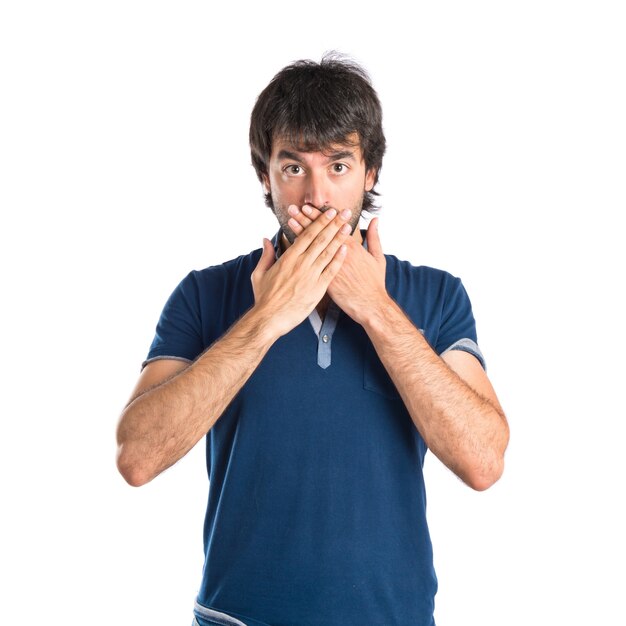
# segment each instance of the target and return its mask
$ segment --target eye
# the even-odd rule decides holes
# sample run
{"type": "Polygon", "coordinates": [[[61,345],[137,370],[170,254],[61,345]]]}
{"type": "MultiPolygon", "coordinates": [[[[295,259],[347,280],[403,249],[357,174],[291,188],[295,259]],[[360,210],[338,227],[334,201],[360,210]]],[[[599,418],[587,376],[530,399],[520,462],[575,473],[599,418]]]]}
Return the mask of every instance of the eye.
{"type": "Polygon", "coordinates": [[[332,165],[332,167],[333,173],[338,174],[345,174],[348,170],[348,166],[343,163],[336,163],[332,165]]]}
{"type": "Polygon", "coordinates": [[[291,164],[286,166],[283,170],[286,174],[294,176],[296,176],[302,173],[302,167],[296,164],[291,164]]]}

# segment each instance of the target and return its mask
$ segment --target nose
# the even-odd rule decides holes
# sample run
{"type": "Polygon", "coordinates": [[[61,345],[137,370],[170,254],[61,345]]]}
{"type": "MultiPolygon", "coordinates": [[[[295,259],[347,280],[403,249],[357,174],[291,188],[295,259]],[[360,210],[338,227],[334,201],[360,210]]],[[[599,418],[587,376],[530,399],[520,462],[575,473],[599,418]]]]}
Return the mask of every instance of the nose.
{"type": "Polygon", "coordinates": [[[326,206],[330,204],[328,181],[325,172],[320,172],[312,171],[307,178],[307,182],[305,192],[304,203],[309,204],[321,210],[326,206]]]}

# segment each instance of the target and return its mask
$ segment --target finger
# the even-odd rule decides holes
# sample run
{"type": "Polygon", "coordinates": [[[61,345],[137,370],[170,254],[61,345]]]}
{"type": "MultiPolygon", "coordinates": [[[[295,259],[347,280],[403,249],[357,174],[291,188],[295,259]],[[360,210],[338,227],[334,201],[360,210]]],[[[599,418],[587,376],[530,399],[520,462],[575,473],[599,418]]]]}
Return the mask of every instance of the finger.
{"type": "Polygon", "coordinates": [[[319,222],[327,222],[327,224],[317,235],[303,254],[302,262],[306,264],[313,264],[331,243],[334,237],[338,236],[340,241],[344,241],[351,233],[351,229],[348,221],[352,215],[349,210],[342,211],[339,215],[333,216],[335,209],[329,209],[317,220],[310,225],[300,237],[301,239],[307,236],[309,232],[315,228],[319,222]]]}
{"type": "Polygon", "coordinates": [[[368,250],[375,258],[379,259],[384,256],[381,243],[380,241],[378,225],[378,218],[373,218],[369,223],[366,236],[367,242],[368,250]]]}
{"type": "Polygon", "coordinates": [[[323,214],[320,210],[313,206],[308,204],[304,204],[302,208],[302,212],[312,221],[313,221],[323,214]]]}
{"type": "Polygon", "coordinates": [[[319,254],[312,264],[315,269],[322,275],[326,267],[331,263],[337,252],[343,245],[347,248],[345,241],[350,237],[352,229],[349,223],[344,223],[333,238],[319,254]]]}
{"type": "Polygon", "coordinates": [[[263,237],[263,249],[262,254],[256,267],[255,271],[262,274],[271,268],[275,261],[275,252],[273,244],[267,239],[263,237]]]}
{"type": "Polygon", "coordinates": [[[304,228],[297,219],[298,218],[293,217],[288,220],[288,224],[289,226],[296,236],[300,235],[304,230],[304,228]]]}
{"type": "Polygon", "coordinates": [[[322,216],[313,222],[296,238],[294,242],[288,249],[285,254],[291,253],[291,256],[298,256],[304,253],[312,244],[323,230],[328,228],[330,235],[326,240],[329,241],[345,220],[336,214],[338,213],[333,207],[324,212],[322,216]]]}
{"type": "Polygon", "coordinates": [[[288,208],[288,213],[291,217],[288,223],[296,235],[301,234],[306,227],[307,227],[323,213],[311,205],[304,204],[301,210],[295,205],[290,205],[288,208]]]}
{"type": "Polygon", "coordinates": [[[301,234],[306,227],[313,221],[304,215],[296,205],[290,205],[288,208],[288,214],[292,217],[287,221],[290,227],[296,235],[301,234]]]}
{"type": "Polygon", "coordinates": [[[327,288],[339,272],[346,257],[347,251],[347,246],[345,243],[340,245],[340,246],[334,255],[331,261],[323,271],[320,277],[327,288]]]}

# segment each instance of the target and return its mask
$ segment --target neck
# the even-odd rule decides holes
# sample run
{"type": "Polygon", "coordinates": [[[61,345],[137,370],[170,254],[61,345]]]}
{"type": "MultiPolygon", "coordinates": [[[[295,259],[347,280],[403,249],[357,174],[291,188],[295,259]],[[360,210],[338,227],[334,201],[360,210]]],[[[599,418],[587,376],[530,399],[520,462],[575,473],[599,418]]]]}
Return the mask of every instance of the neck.
{"type": "Polygon", "coordinates": [[[323,323],[330,301],[330,296],[326,292],[322,298],[316,306],[316,310],[320,317],[323,323]]]}

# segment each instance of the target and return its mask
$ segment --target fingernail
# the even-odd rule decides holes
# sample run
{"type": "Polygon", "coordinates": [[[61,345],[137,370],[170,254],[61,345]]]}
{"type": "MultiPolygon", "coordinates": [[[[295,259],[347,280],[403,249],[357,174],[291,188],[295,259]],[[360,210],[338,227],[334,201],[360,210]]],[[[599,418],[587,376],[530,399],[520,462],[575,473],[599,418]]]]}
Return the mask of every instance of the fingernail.
{"type": "Polygon", "coordinates": [[[346,209],[344,209],[341,213],[341,215],[342,219],[347,220],[352,216],[352,212],[350,210],[346,209]]]}
{"type": "Polygon", "coordinates": [[[349,224],[345,224],[341,227],[340,232],[343,234],[350,234],[351,232],[351,227],[349,224]]]}
{"type": "Polygon", "coordinates": [[[294,216],[296,216],[298,213],[299,212],[297,207],[294,205],[290,205],[288,208],[288,214],[294,216]]]}
{"type": "Polygon", "coordinates": [[[336,216],[337,212],[335,209],[331,208],[326,211],[325,214],[329,220],[333,219],[336,216]]]}
{"type": "Polygon", "coordinates": [[[312,209],[308,205],[304,205],[302,208],[302,212],[306,214],[306,215],[310,215],[312,213],[312,209]]]}
{"type": "Polygon", "coordinates": [[[292,218],[288,220],[288,224],[293,228],[297,228],[299,227],[299,223],[294,219],[292,218]]]}

